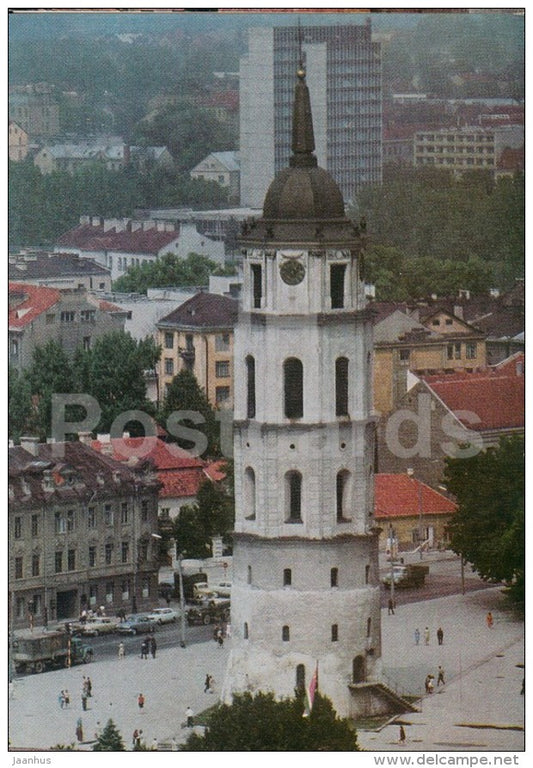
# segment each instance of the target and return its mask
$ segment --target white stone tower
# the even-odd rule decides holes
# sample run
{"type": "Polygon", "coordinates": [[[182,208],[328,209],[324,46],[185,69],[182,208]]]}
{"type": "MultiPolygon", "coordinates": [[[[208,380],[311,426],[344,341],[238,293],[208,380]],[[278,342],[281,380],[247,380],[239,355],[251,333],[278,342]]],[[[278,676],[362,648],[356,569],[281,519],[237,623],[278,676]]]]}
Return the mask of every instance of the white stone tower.
{"type": "Polygon", "coordinates": [[[242,305],[235,336],[235,410],[234,443],[236,515],[234,539],[232,603],[232,647],[222,697],[228,702],[237,691],[274,691],[277,697],[293,695],[296,688],[307,686],[318,664],[319,691],[329,697],[342,717],[365,711],[364,683],[377,677],[380,658],[380,604],[378,570],[378,534],[373,523],[373,483],[374,429],[371,384],[372,322],[365,302],[362,268],[363,235],[345,216],[342,195],[330,174],[317,166],[308,88],[303,69],[299,68],[295,91],[291,165],[276,176],[266,195],[262,218],[242,229],[244,279],[242,305]]]}

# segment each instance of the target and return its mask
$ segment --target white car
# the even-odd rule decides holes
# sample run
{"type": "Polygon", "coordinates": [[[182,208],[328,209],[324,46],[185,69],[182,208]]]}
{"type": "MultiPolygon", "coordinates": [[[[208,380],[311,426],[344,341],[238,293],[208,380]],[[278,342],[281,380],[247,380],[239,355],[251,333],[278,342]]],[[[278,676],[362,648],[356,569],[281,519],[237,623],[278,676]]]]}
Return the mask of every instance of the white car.
{"type": "Polygon", "coordinates": [[[222,597],[230,597],[231,595],[232,582],[228,581],[224,581],[213,585],[212,590],[222,597]]]}
{"type": "Polygon", "coordinates": [[[175,610],[168,607],[154,608],[149,614],[149,618],[154,621],[161,625],[162,624],[174,622],[177,620],[178,614],[175,610]]]}

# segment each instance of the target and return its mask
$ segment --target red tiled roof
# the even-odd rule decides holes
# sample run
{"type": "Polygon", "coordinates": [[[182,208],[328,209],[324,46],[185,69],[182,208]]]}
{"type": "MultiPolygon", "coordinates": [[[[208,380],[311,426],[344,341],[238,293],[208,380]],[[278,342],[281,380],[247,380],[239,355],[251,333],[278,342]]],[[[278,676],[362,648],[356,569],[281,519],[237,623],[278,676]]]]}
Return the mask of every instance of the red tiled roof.
{"type": "Polygon", "coordinates": [[[205,480],[205,476],[202,470],[198,469],[191,469],[169,470],[162,472],[158,472],[158,478],[162,484],[160,492],[160,497],[164,498],[173,497],[194,497],[198,492],[200,486],[205,480]]]}
{"type": "Polygon", "coordinates": [[[375,474],[374,479],[375,499],[374,510],[376,519],[419,515],[422,508],[422,514],[452,514],[457,510],[457,505],[446,497],[415,478],[410,477],[406,474],[375,474]]]}
{"type": "MultiPolygon", "coordinates": [[[[157,471],[175,469],[197,468],[202,471],[206,464],[202,459],[194,456],[174,443],[167,443],[155,437],[144,437],[130,438],[116,438],[109,441],[111,445],[114,459],[125,462],[132,457],[138,457],[152,460],[157,471]]],[[[90,445],[99,452],[104,452],[106,443],[94,439],[90,445]]]]}
{"type": "Polygon", "coordinates": [[[117,232],[114,228],[104,232],[103,225],[82,224],[61,235],[57,242],[59,246],[76,248],[87,251],[101,251],[105,250],[120,251],[129,253],[158,254],[162,249],[177,239],[179,235],[179,231],[160,231],[155,228],[146,230],[140,229],[133,231],[123,231],[117,232]]]}
{"type": "Polygon", "coordinates": [[[99,309],[105,312],[123,312],[127,311],[124,308],[114,304],[105,300],[99,300],[98,303],[99,309]]]}
{"type": "Polygon", "coordinates": [[[494,429],[523,428],[525,423],[525,383],[523,375],[501,373],[498,371],[490,370],[481,372],[461,375],[433,376],[423,377],[427,385],[443,402],[448,409],[453,412],[465,411],[476,415],[480,421],[475,422],[465,416],[458,419],[468,428],[477,431],[494,429]]]}
{"type": "Polygon", "coordinates": [[[9,309],[8,319],[9,327],[14,329],[23,328],[29,325],[34,319],[54,305],[60,300],[60,294],[59,290],[51,288],[28,284],[22,284],[11,282],[9,284],[9,296],[10,302],[15,299],[17,294],[20,294],[21,300],[9,309]]]}
{"type": "Polygon", "coordinates": [[[226,461],[222,459],[218,461],[212,462],[205,467],[204,471],[207,476],[210,479],[215,482],[219,482],[223,481],[226,477],[225,466],[226,468],[226,461]]]}

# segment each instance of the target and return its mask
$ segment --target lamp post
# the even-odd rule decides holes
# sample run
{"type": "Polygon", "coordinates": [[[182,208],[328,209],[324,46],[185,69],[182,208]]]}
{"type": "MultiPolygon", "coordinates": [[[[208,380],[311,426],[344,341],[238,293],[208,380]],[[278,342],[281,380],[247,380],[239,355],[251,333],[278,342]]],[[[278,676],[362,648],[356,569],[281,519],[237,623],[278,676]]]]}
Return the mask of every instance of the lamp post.
{"type": "MultiPolygon", "coordinates": [[[[186,647],[185,640],[185,603],[184,599],[183,576],[182,566],[183,554],[177,552],[176,560],[177,559],[179,583],[180,599],[180,647],[184,648],[186,647]]],[[[176,552],[177,550],[177,542],[176,544],[176,552]]]]}
{"type": "Polygon", "coordinates": [[[391,523],[389,525],[389,536],[390,558],[390,564],[391,568],[390,573],[390,598],[393,608],[394,606],[395,593],[394,574],[394,564],[395,560],[394,553],[394,530],[391,523]]]}
{"type": "MultiPolygon", "coordinates": [[[[423,532],[423,515],[422,492],[422,484],[418,480],[418,529],[419,551],[420,559],[423,560],[423,545],[424,541],[423,532]]],[[[407,473],[410,478],[416,482],[417,482],[414,476],[414,468],[408,468],[407,473]]]]}

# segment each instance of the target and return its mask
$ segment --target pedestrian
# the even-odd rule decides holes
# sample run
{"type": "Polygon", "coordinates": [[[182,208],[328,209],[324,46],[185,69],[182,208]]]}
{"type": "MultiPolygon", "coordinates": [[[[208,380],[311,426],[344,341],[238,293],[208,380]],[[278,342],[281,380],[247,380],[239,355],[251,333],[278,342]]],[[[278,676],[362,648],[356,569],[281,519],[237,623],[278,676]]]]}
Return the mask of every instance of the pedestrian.
{"type": "Polygon", "coordinates": [[[213,638],[216,642],[218,639],[218,634],[220,630],[220,628],[218,624],[215,624],[213,631],[213,638]]]}
{"type": "Polygon", "coordinates": [[[489,611],[487,614],[486,619],[487,627],[490,629],[492,629],[493,625],[493,617],[491,612],[489,611]]]}
{"type": "Polygon", "coordinates": [[[134,749],[138,746],[139,733],[137,729],[135,729],[132,736],[132,745],[134,749]]]}
{"type": "Polygon", "coordinates": [[[68,690],[66,688],[63,693],[64,695],[64,704],[66,708],[68,708],[70,704],[70,695],[68,690]]]}
{"type": "Polygon", "coordinates": [[[87,695],[88,697],[92,697],[92,683],[90,677],[87,677],[86,683],[87,689],[87,695]]]}
{"type": "Polygon", "coordinates": [[[64,693],[63,689],[58,696],[58,701],[61,709],[64,709],[65,705],[65,700],[64,693]]]}
{"type": "Polygon", "coordinates": [[[144,707],[145,701],[144,695],[141,693],[139,693],[137,701],[138,701],[138,706],[141,711],[142,711],[144,707]]]}
{"type": "Polygon", "coordinates": [[[142,640],[141,647],[141,659],[147,659],[148,657],[148,641],[146,638],[142,640]]]}
{"type": "Polygon", "coordinates": [[[438,670],[437,683],[437,688],[442,682],[443,686],[445,683],[444,676],[444,672],[443,668],[439,664],[438,670]]]}
{"type": "Polygon", "coordinates": [[[154,636],[152,636],[150,642],[150,647],[152,658],[156,659],[156,655],[157,645],[156,640],[154,636]]]}
{"type": "Polygon", "coordinates": [[[420,632],[418,628],[416,628],[414,633],[415,645],[419,645],[420,637],[420,632]]]}
{"type": "Polygon", "coordinates": [[[431,694],[433,693],[434,684],[433,683],[434,676],[430,674],[429,673],[426,677],[425,682],[425,689],[426,693],[431,694]]]}
{"type": "Polygon", "coordinates": [[[189,705],[186,710],[186,724],[188,728],[192,728],[194,723],[193,722],[193,717],[194,717],[192,708],[189,705]]]}
{"type": "Polygon", "coordinates": [[[444,634],[442,629],[439,625],[439,627],[437,630],[437,635],[438,645],[442,645],[443,643],[443,638],[444,634]]]}
{"type": "Polygon", "coordinates": [[[82,708],[85,712],[87,709],[87,694],[85,689],[84,689],[81,696],[82,706],[82,708]]]}
{"type": "Polygon", "coordinates": [[[217,640],[219,647],[222,647],[223,645],[224,640],[223,637],[222,629],[219,628],[217,635],[217,640]]]}
{"type": "Polygon", "coordinates": [[[125,650],[124,643],[122,642],[120,642],[118,648],[118,655],[119,659],[123,659],[125,656],[125,650]]]}
{"type": "Polygon", "coordinates": [[[76,735],[78,742],[82,742],[83,740],[83,731],[82,722],[81,718],[78,718],[76,726],[76,735]]]}
{"type": "Polygon", "coordinates": [[[207,674],[205,679],[204,688],[204,693],[205,693],[209,692],[211,685],[211,676],[208,674],[207,674]]]}
{"type": "Polygon", "coordinates": [[[429,645],[430,639],[430,632],[428,627],[426,625],[424,632],[425,645],[429,645]]]}
{"type": "Polygon", "coordinates": [[[522,683],[521,689],[520,691],[520,695],[525,695],[525,678],[523,678],[522,683]]]}
{"type": "Polygon", "coordinates": [[[399,742],[400,744],[404,744],[406,739],[406,736],[405,731],[403,725],[400,725],[399,734],[399,742]]]}
{"type": "Polygon", "coordinates": [[[394,611],[395,605],[394,601],[391,596],[388,601],[388,615],[394,615],[395,613],[395,609],[394,611]]]}

